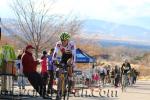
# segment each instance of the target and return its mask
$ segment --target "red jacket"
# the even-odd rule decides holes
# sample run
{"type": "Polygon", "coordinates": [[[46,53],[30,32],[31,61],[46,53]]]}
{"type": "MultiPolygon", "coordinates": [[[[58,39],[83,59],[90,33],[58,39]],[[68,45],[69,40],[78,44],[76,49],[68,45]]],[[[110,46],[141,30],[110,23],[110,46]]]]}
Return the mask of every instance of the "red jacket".
{"type": "Polygon", "coordinates": [[[36,72],[36,68],[38,64],[38,61],[34,61],[34,57],[33,59],[32,53],[30,53],[27,51],[26,50],[22,57],[23,73],[27,73],[36,72]]]}
{"type": "Polygon", "coordinates": [[[44,61],[41,62],[41,66],[42,70],[41,68],[41,73],[43,73],[47,72],[47,56],[43,56],[40,58],[44,61]]]}

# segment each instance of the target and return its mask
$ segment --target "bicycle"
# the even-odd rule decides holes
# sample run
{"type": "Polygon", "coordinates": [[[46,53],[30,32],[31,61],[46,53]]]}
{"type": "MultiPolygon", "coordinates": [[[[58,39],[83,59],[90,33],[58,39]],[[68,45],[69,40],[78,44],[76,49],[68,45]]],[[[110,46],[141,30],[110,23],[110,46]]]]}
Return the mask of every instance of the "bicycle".
{"type": "Polygon", "coordinates": [[[59,89],[61,90],[57,90],[57,93],[56,100],[61,100],[61,99],[63,95],[64,99],[65,100],[66,96],[67,93],[67,100],[69,100],[69,96],[71,88],[71,80],[69,80],[69,75],[68,68],[71,67],[66,64],[61,63],[59,64],[55,64],[59,69],[58,86],[57,84],[58,88],[59,89]]]}
{"type": "Polygon", "coordinates": [[[127,88],[129,82],[128,78],[128,74],[123,74],[122,77],[121,86],[122,92],[125,92],[127,88]]]}

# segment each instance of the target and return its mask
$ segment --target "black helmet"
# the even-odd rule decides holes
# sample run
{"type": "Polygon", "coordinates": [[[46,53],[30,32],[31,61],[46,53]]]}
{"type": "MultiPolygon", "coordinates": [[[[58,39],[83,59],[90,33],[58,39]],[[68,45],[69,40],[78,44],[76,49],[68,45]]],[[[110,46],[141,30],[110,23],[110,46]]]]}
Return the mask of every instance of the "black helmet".
{"type": "Polygon", "coordinates": [[[47,54],[47,51],[44,50],[43,53],[43,55],[47,54]]]}

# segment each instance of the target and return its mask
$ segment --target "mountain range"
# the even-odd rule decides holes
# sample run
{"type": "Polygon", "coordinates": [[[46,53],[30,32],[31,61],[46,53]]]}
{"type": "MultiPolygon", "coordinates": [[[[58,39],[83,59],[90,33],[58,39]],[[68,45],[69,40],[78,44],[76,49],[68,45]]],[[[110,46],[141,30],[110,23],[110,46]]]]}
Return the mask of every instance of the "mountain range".
{"type": "Polygon", "coordinates": [[[138,44],[133,42],[123,41],[107,40],[100,40],[98,41],[101,46],[104,47],[110,47],[123,46],[124,47],[137,49],[145,51],[150,51],[150,45],[143,44],[139,44],[138,42],[138,44]]]}
{"type": "MultiPolygon", "coordinates": [[[[94,38],[99,41],[99,43],[106,47],[111,46],[123,46],[137,48],[141,49],[145,49],[150,50],[150,44],[149,46],[150,40],[149,42],[150,36],[150,30],[147,28],[140,27],[128,25],[126,25],[115,23],[104,21],[102,20],[88,19],[83,21],[83,30],[84,36],[86,36],[88,38],[94,38]]],[[[11,23],[12,23],[16,20],[12,19],[2,19],[2,22],[8,26],[7,31],[2,29],[2,32],[8,35],[12,33],[10,32],[15,32],[18,31],[13,28],[8,28],[11,27],[11,23]]],[[[82,33],[81,36],[82,38],[82,33]]]]}
{"type": "Polygon", "coordinates": [[[135,48],[142,49],[150,50],[150,40],[149,42],[150,36],[150,30],[146,28],[135,26],[129,25],[125,25],[116,23],[108,22],[100,20],[95,20],[89,19],[91,20],[85,20],[84,23],[83,33],[86,33],[85,36],[89,36],[90,33],[90,38],[94,39],[94,38],[99,41],[102,45],[106,47],[111,46],[120,46],[131,47],[135,48]]]}
{"type": "Polygon", "coordinates": [[[122,38],[127,39],[138,40],[138,39],[142,41],[142,40],[145,41],[149,41],[150,37],[150,30],[142,27],[133,26],[125,25],[109,22],[98,20],[85,20],[84,23],[84,31],[85,33],[96,34],[102,34],[106,36],[107,39],[107,35],[109,37],[117,38],[116,39],[122,38]]]}

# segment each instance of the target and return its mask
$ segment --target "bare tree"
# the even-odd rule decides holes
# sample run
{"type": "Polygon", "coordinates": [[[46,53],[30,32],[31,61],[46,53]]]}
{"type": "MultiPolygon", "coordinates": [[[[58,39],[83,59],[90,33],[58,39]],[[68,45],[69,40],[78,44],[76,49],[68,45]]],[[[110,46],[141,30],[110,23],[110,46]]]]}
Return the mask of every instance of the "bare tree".
{"type": "Polygon", "coordinates": [[[35,46],[36,59],[38,56],[38,52],[44,49],[51,47],[57,39],[56,36],[62,31],[68,31],[73,34],[78,32],[81,28],[80,22],[75,18],[73,18],[70,20],[69,20],[63,16],[54,15],[54,14],[49,15],[49,13],[53,7],[54,3],[55,3],[54,0],[49,0],[47,3],[46,0],[13,0],[11,7],[16,15],[17,23],[15,23],[15,26],[17,30],[17,32],[14,32],[13,35],[18,40],[25,44],[31,44],[35,46]],[[37,3],[38,2],[40,3],[37,3]]]}

